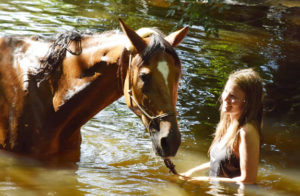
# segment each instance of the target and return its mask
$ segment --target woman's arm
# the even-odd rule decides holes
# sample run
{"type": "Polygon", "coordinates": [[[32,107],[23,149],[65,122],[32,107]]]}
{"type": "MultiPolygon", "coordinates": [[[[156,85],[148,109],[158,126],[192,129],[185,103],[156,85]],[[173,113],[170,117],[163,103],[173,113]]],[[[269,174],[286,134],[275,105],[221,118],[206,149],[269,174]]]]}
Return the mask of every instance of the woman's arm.
{"type": "Polygon", "coordinates": [[[180,174],[182,176],[189,177],[194,173],[201,170],[208,169],[210,166],[210,162],[209,162],[202,164],[191,169],[185,172],[180,174]]]}
{"type": "Polygon", "coordinates": [[[258,169],[259,160],[260,142],[260,138],[258,132],[251,124],[246,125],[240,129],[240,136],[239,153],[241,173],[241,176],[236,177],[234,178],[212,177],[205,176],[193,177],[188,180],[190,181],[210,181],[233,182],[239,182],[247,184],[251,184],[256,182],[256,180],[258,169]]]}
{"type": "Polygon", "coordinates": [[[238,180],[241,182],[246,183],[255,183],[256,181],[258,169],[260,152],[260,137],[258,132],[254,127],[254,126],[250,124],[246,124],[245,126],[241,128],[240,133],[240,141],[239,149],[240,161],[241,175],[238,180]]]}

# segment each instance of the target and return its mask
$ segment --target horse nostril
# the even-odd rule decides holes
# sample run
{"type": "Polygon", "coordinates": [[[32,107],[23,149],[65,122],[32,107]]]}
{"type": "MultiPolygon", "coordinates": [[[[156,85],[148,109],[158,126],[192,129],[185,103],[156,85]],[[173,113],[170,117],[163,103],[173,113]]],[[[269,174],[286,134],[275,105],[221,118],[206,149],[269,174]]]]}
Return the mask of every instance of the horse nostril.
{"type": "Polygon", "coordinates": [[[159,132],[160,129],[159,124],[156,120],[153,120],[149,126],[150,132],[151,135],[156,133],[159,132]]]}
{"type": "Polygon", "coordinates": [[[167,138],[165,137],[163,138],[161,138],[161,146],[165,155],[166,153],[168,156],[169,152],[169,146],[167,142],[167,138]]]}

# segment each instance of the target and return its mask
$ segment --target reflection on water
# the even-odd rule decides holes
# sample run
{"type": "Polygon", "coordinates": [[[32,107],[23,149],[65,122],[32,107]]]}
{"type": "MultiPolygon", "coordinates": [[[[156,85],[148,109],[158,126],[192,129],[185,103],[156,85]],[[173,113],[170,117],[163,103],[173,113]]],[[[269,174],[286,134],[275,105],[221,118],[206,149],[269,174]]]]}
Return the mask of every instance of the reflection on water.
{"type": "MultiPolygon", "coordinates": [[[[157,195],[299,195],[300,173],[299,135],[300,71],[299,61],[300,41],[300,9],[296,1],[282,1],[279,7],[278,1],[259,1],[260,5],[245,5],[246,0],[239,4],[231,4],[231,10],[215,17],[224,21],[220,29],[220,38],[206,37],[200,24],[196,24],[190,27],[189,35],[177,49],[183,65],[183,76],[181,81],[177,108],[179,114],[178,118],[183,140],[181,147],[174,161],[176,168],[180,172],[199,164],[208,161],[207,152],[215,126],[218,121],[218,98],[228,75],[232,70],[249,67],[254,67],[263,77],[266,88],[266,114],[264,126],[264,141],[257,185],[245,186],[230,184],[199,183],[197,184],[184,182],[169,173],[160,159],[154,155],[148,135],[140,121],[126,106],[122,98],[91,119],[82,129],[83,140],[81,148],[81,158],[76,168],[49,168],[38,162],[2,152],[0,156],[0,193],[10,195],[157,195]]],[[[37,35],[46,35],[75,28],[99,32],[119,28],[118,17],[125,18],[127,23],[136,28],[147,26],[156,26],[166,33],[170,32],[180,16],[165,18],[169,6],[160,1],[112,0],[108,1],[92,0],[1,0],[0,5],[0,34],[37,35]]],[[[201,175],[207,175],[204,171],[201,175]]]]}
{"type": "Polygon", "coordinates": [[[33,160],[29,160],[25,158],[18,157],[10,154],[0,153],[0,165],[1,169],[0,182],[0,189],[1,195],[55,195],[57,192],[61,195],[67,195],[72,194],[79,195],[83,192],[76,188],[82,186],[78,181],[77,177],[74,175],[74,171],[70,169],[54,168],[46,168],[37,162],[33,160]]]}

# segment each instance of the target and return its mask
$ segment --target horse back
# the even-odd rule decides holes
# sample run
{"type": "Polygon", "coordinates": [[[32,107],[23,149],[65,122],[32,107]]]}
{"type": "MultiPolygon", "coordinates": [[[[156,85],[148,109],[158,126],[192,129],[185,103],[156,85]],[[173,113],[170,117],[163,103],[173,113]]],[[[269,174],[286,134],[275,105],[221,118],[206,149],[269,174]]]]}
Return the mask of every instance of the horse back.
{"type": "Polygon", "coordinates": [[[31,71],[35,70],[39,65],[40,57],[47,52],[46,49],[41,50],[33,45],[38,43],[35,38],[17,37],[9,36],[11,37],[1,37],[0,40],[0,106],[1,110],[0,115],[0,148],[9,150],[13,150],[16,146],[17,141],[20,137],[20,128],[26,127],[26,123],[24,123],[24,116],[33,115],[26,109],[26,105],[28,105],[28,77],[31,71]]]}
{"type": "Polygon", "coordinates": [[[19,78],[20,73],[14,66],[14,53],[15,49],[18,45],[23,44],[21,40],[11,37],[1,37],[0,40],[0,106],[1,110],[0,115],[0,148],[9,149],[14,148],[15,142],[17,135],[18,119],[22,111],[24,91],[22,89],[22,83],[19,78]]]}

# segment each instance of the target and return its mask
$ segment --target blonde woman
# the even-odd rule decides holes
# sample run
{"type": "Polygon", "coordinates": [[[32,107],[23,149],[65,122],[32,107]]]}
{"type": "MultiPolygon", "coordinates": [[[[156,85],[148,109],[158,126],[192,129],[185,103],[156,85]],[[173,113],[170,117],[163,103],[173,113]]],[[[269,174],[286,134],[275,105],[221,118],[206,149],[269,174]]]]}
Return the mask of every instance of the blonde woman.
{"type": "Polygon", "coordinates": [[[262,101],[263,94],[262,85],[262,81],[259,75],[252,69],[242,69],[231,74],[226,84],[221,97],[220,118],[215,134],[215,136],[209,150],[210,162],[203,164],[191,169],[186,172],[181,174],[183,179],[187,179],[191,181],[212,181],[233,182],[251,184],[256,182],[260,153],[261,134],[262,114],[263,110],[262,101]],[[205,169],[209,169],[209,177],[205,176],[191,177],[193,173],[205,169]]]}

